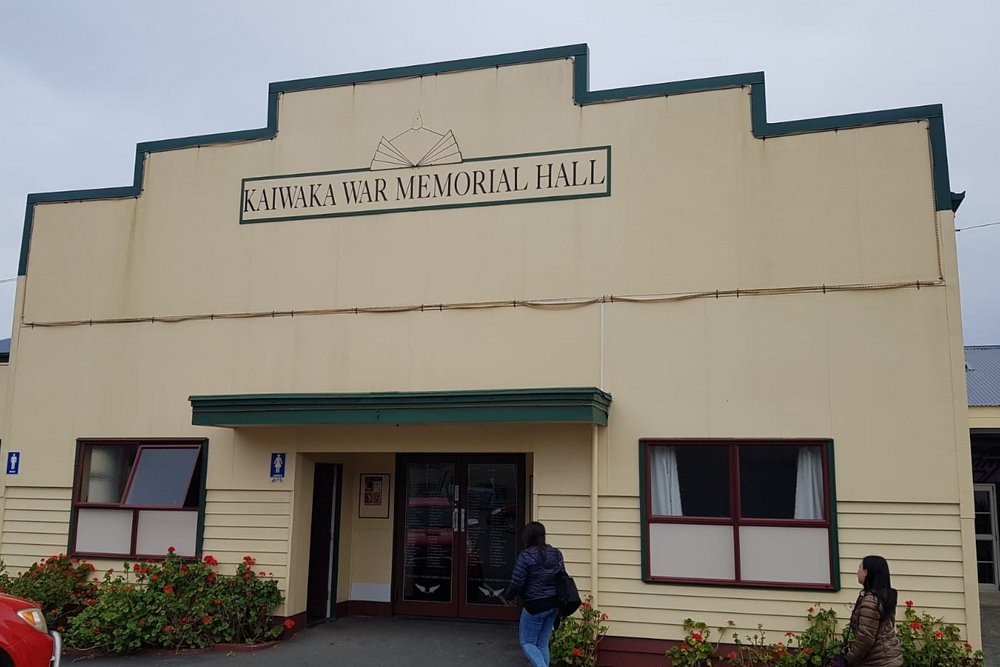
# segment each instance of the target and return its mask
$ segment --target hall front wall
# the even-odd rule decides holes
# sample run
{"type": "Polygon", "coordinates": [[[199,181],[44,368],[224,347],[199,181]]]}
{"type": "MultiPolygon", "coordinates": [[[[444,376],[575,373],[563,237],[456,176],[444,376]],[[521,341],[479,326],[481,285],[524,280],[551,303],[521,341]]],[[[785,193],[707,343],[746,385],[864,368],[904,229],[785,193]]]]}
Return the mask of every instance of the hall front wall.
{"type": "Polygon", "coordinates": [[[593,590],[590,426],[508,425],[223,429],[192,426],[189,395],[598,386],[612,394],[609,426],[598,430],[597,593],[616,636],[678,638],[683,617],[777,631],[801,629],[805,608],[818,601],[843,608],[855,595],[851,579],[859,557],[874,552],[889,557],[900,594],[979,637],[971,520],[971,489],[954,242],[951,213],[935,214],[926,122],[913,122],[766,139],[750,135],[750,89],[739,88],[586,106],[572,104],[572,62],[563,60],[283,94],[275,139],[150,153],[141,197],[36,206],[27,277],[21,278],[3,443],[47,462],[6,481],[0,555],[18,569],[66,545],[76,438],[205,437],[210,442],[204,547],[230,567],[252,551],[288,594],[284,614],[298,614],[304,608],[312,465],[321,460],[345,466],[338,599],[391,582],[391,521],[363,524],[352,511],[358,475],[371,465],[393,468],[394,453],[423,451],[524,452],[532,456],[535,516],[546,523],[582,588],[593,590]],[[836,593],[647,584],[641,581],[638,440],[644,437],[831,438],[835,449],[842,590],[836,593]],[[418,109],[427,128],[454,132],[467,158],[610,145],[612,194],[606,198],[239,225],[240,180],[248,177],[367,167],[380,137],[404,131],[418,109]],[[505,308],[90,325],[102,319],[517,300],[938,280],[946,286],[746,296],[644,304],[617,302],[559,309],[505,308]],[[286,451],[291,465],[282,486],[266,478],[271,451],[286,451]]]}

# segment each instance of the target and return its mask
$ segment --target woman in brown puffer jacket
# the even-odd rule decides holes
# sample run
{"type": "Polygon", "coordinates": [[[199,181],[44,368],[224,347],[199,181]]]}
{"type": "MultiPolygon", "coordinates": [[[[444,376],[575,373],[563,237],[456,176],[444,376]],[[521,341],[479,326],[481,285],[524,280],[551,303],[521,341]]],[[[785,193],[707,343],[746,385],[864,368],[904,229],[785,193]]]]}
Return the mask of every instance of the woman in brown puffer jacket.
{"type": "Polygon", "coordinates": [[[895,612],[897,600],[897,591],[891,587],[889,567],[883,556],[866,556],[859,565],[858,578],[863,587],[851,616],[850,624],[852,639],[844,655],[844,662],[850,667],[902,667],[904,663],[899,642],[895,632],[895,612]]]}

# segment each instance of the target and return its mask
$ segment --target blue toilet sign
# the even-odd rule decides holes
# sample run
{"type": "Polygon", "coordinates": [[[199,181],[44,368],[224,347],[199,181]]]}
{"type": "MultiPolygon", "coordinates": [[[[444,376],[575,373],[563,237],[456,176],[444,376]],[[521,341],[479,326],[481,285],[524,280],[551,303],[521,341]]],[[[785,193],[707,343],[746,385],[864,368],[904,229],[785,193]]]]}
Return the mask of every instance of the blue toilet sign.
{"type": "Polygon", "coordinates": [[[6,475],[15,475],[19,474],[19,468],[21,456],[19,451],[10,451],[7,455],[6,475]]]}
{"type": "Polygon", "coordinates": [[[286,461],[285,452],[271,453],[270,470],[270,475],[272,482],[282,482],[285,475],[286,461]]]}

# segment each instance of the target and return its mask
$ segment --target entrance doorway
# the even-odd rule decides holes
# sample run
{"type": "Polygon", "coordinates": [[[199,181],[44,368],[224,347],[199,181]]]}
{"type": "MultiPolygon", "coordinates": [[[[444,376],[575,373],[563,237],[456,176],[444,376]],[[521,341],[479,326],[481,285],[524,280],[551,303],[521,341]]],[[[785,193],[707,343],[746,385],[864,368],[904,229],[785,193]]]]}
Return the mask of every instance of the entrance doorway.
{"type": "Polygon", "coordinates": [[[337,595],[338,551],[340,527],[340,506],[341,466],[337,464],[315,463],[307,593],[307,623],[316,623],[334,617],[337,595]]]}
{"type": "Polygon", "coordinates": [[[998,551],[1000,551],[1000,538],[998,532],[996,486],[992,484],[974,484],[974,500],[977,564],[980,590],[987,591],[998,591],[998,551]]]}
{"type": "Polygon", "coordinates": [[[504,606],[499,596],[507,585],[519,547],[519,534],[525,520],[525,471],[523,455],[401,455],[397,458],[396,519],[394,546],[394,613],[474,619],[515,619],[518,613],[515,608],[504,606]]]}

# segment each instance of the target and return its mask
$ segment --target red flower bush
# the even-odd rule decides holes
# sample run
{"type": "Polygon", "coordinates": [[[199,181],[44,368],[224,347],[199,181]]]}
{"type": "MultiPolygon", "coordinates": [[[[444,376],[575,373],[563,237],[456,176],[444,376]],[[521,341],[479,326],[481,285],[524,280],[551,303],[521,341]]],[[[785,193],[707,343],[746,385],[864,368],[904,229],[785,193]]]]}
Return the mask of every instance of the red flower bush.
{"type": "Polygon", "coordinates": [[[558,628],[554,631],[550,645],[551,664],[570,667],[590,667],[595,664],[597,647],[609,629],[603,623],[608,616],[593,607],[592,598],[588,597],[583,603],[577,613],[570,617],[562,619],[558,628]]]}
{"type": "Polygon", "coordinates": [[[214,570],[219,561],[208,555],[200,562],[185,562],[173,551],[169,551],[163,562],[125,563],[123,575],[113,576],[110,571],[93,594],[94,603],[69,621],[65,637],[68,646],[108,653],[125,653],[147,648],[202,648],[214,643],[254,643],[277,638],[286,628],[272,620],[271,612],[283,599],[274,579],[250,574],[252,557],[248,555],[233,574],[220,574],[214,570]]]}
{"type": "Polygon", "coordinates": [[[59,554],[51,556],[42,561],[35,563],[19,577],[10,577],[6,575],[4,566],[0,561],[0,592],[4,592],[33,601],[41,605],[48,625],[54,627],[66,625],[69,619],[90,604],[97,587],[95,582],[89,579],[90,573],[95,571],[95,566],[85,561],[59,554]]]}

